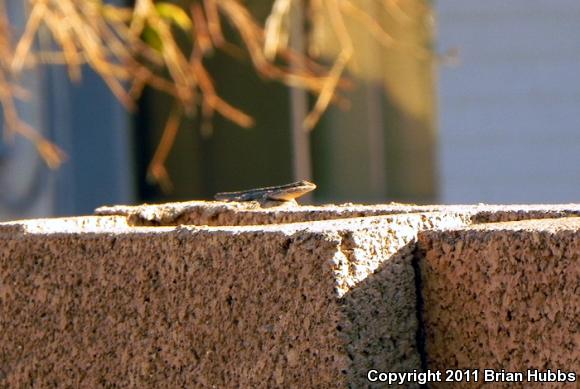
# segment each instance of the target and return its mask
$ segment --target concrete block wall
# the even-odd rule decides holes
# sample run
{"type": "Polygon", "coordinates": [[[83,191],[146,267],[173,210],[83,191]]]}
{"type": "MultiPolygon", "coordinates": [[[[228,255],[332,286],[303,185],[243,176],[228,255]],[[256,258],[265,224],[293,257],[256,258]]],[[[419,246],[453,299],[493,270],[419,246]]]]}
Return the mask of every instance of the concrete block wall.
{"type": "MultiPolygon", "coordinates": [[[[465,371],[477,367],[484,367],[499,373],[500,381],[494,383],[494,387],[510,387],[514,384],[508,381],[510,372],[522,372],[526,387],[544,387],[547,383],[549,372],[562,378],[572,372],[577,375],[580,371],[580,218],[571,218],[518,221],[477,225],[442,231],[429,231],[419,235],[419,258],[421,279],[422,313],[422,327],[425,337],[426,365],[433,370],[457,369],[465,371]]],[[[578,388],[578,382],[557,382],[557,387],[578,388]]]]}
{"type": "MultiPolygon", "coordinates": [[[[480,260],[482,276],[508,277],[512,283],[501,295],[519,304],[516,313],[541,303],[532,292],[525,294],[516,287],[521,280],[488,269],[502,269],[501,256],[485,254],[505,234],[495,221],[531,219],[538,231],[552,222],[578,238],[578,224],[572,216],[580,214],[580,206],[407,206],[394,203],[376,206],[351,205],[314,207],[260,208],[250,204],[193,202],[135,207],[108,207],[97,210],[97,216],[22,221],[0,224],[0,387],[98,386],[231,388],[312,387],[343,388],[387,387],[387,382],[373,384],[366,379],[370,369],[380,372],[415,372],[464,366],[452,358],[473,358],[473,354],[461,354],[465,342],[478,342],[486,349],[496,339],[478,326],[481,312],[462,312],[455,306],[442,303],[448,300],[461,304],[456,285],[443,278],[451,273],[466,280],[465,291],[493,315],[497,313],[490,306],[498,298],[481,284],[466,282],[469,261],[443,244],[449,236],[469,235],[462,247],[480,260]],[[465,329],[473,338],[449,340],[450,315],[455,336],[465,329]]],[[[577,339],[577,291],[580,247],[570,235],[560,243],[561,252],[571,254],[558,267],[560,272],[542,273],[532,254],[527,256],[526,273],[549,285],[544,290],[557,292],[549,302],[559,301],[563,309],[539,316],[525,331],[559,328],[558,339],[538,362],[563,369],[578,369],[577,339]],[[554,356],[565,348],[567,358],[554,356]],[[563,306],[562,298],[572,303],[570,309],[563,306]]],[[[498,354],[493,366],[524,367],[526,348],[544,345],[535,338],[519,337],[512,346],[521,354],[518,363],[511,364],[498,354]]],[[[525,251],[534,240],[522,233],[518,248],[525,251]]],[[[506,249],[508,261],[519,252],[506,249]]],[[[410,380],[405,387],[419,387],[419,382],[410,380]]],[[[508,223],[516,231],[524,224],[508,223]]],[[[508,340],[500,337],[496,349],[508,340]]],[[[498,316],[499,328],[506,316],[498,316]]],[[[482,352],[480,363],[489,361],[482,352]]]]}
{"type": "Polygon", "coordinates": [[[138,226],[169,226],[185,224],[190,225],[229,226],[275,224],[337,219],[399,214],[437,212],[461,214],[469,218],[472,224],[481,223],[576,216],[580,216],[580,204],[545,205],[409,205],[396,203],[373,205],[346,204],[336,205],[262,208],[255,202],[238,203],[192,201],[156,205],[122,206],[106,206],[98,208],[94,214],[103,216],[112,215],[126,216],[128,224],[138,226]]]}

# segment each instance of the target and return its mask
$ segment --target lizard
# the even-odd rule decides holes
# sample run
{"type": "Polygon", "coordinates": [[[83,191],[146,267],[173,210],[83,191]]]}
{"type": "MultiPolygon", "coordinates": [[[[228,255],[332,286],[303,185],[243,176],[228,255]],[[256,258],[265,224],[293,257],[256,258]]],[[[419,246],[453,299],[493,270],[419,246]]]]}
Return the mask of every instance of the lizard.
{"type": "Polygon", "coordinates": [[[241,202],[252,201],[256,201],[263,205],[277,205],[296,204],[295,199],[315,189],[317,185],[305,180],[283,185],[258,188],[248,190],[232,192],[222,192],[218,193],[213,197],[217,200],[222,201],[236,201],[241,202]]]}

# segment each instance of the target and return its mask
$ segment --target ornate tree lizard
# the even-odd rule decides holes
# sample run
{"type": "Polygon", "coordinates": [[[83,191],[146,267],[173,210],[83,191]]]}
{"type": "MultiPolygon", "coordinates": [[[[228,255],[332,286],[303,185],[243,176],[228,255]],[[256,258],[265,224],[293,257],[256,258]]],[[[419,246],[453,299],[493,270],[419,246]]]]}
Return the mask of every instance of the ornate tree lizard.
{"type": "Polygon", "coordinates": [[[220,192],[215,195],[215,200],[226,201],[236,201],[240,202],[251,201],[257,201],[261,204],[275,205],[279,205],[287,203],[295,203],[295,199],[315,189],[316,185],[308,181],[304,180],[284,185],[259,188],[241,191],[231,192],[220,192]]]}

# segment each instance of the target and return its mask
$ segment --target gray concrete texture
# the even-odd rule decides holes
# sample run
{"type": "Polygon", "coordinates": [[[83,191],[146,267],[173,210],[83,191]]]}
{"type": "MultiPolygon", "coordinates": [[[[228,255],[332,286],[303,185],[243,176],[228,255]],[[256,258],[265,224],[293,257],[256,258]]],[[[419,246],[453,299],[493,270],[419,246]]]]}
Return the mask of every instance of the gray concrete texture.
{"type": "Polygon", "coordinates": [[[173,204],[99,208],[97,216],[22,221],[0,224],[0,387],[124,387],[267,388],[368,388],[367,370],[410,372],[427,368],[452,368],[470,360],[513,369],[533,364],[539,368],[578,369],[578,225],[579,206],[408,206],[399,204],[261,208],[251,204],[190,202],[173,204]],[[498,336],[491,330],[504,328],[510,311],[510,335],[498,336]],[[461,312],[462,290],[469,294],[471,310],[461,312]],[[509,272],[524,265],[520,279],[509,272]],[[462,255],[453,247],[464,239],[462,255]],[[544,239],[538,246],[533,231],[544,239]],[[508,223],[504,221],[557,218],[508,223]],[[474,351],[473,344],[481,345],[481,352],[474,351]],[[533,357],[526,350],[539,350],[533,357]],[[499,295],[504,306],[497,307],[499,295]]]}

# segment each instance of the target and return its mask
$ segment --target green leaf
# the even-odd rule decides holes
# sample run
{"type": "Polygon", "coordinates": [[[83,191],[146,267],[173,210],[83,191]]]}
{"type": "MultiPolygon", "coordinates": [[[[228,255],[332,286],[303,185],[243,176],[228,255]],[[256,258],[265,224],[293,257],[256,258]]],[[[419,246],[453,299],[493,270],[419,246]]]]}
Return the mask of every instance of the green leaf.
{"type": "Polygon", "coordinates": [[[163,47],[163,43],[160,37],[160,36],[156,30],[149,26],[145,26],[142,32],[142,37],[143,41],[149,45],[151,47],[159,52],[161,52],[163,47]]]}
{"type": "Polygon", "coordinates": [[[166,19],[170,20],[172,22],[183,30],[187,31],[191,30],[192,26],[192,21],[184,10],[174,4],[169,3],[165,2],[158,2],[155,6],[159,15],[166,19]]]}

